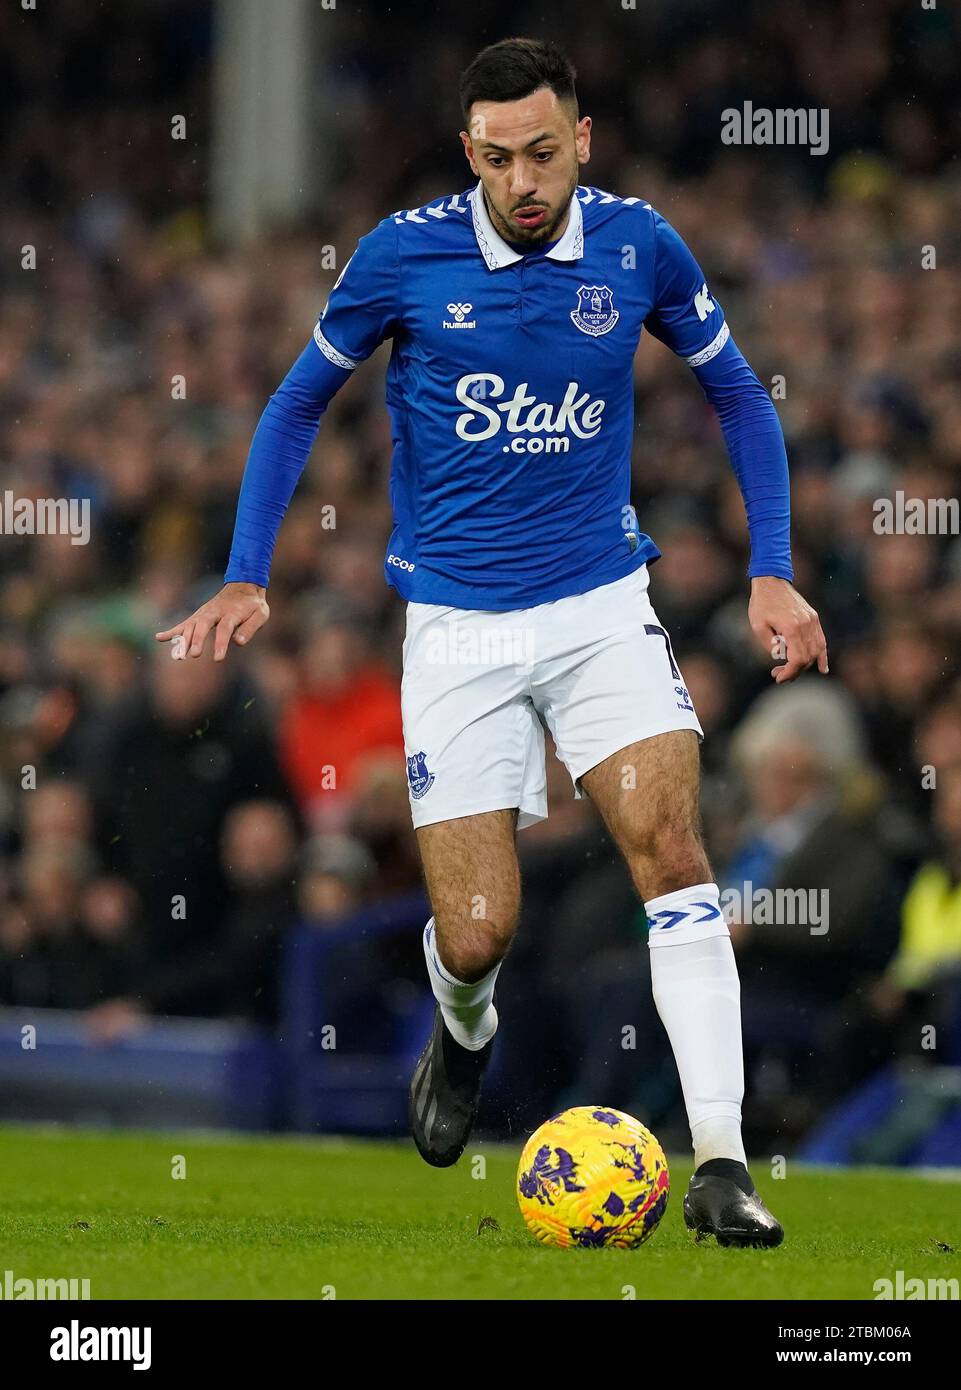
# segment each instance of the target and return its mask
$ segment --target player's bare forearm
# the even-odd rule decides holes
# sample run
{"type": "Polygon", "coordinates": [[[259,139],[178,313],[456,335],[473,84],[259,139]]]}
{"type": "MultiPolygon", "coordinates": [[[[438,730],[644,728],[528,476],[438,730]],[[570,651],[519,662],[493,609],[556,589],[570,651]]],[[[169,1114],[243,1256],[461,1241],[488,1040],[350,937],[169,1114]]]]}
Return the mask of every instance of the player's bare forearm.
{"type": "Polygon", "coordinates": [[[269,607],[266,600],[266,589],[255,583],[231,582],[224,585],[220,593],[197,609],[192,615],[170,629],[155,634],[158,641],[180,640],[174,651],[174,657],[201,657],[208,635],[214,631],[214,661],[224,661],[231,641],[245,646],[269,618],[269,607]]]}
{"type": "Polygon", "coordinates": [[[753,633],[766,652],[776,660],[784,660],[784,664],[776,666],[772,672],[773,679],[778,683],[790,681],[815,664],[822,675],[828,673],[827,643],[817,613],[787,580],[772,575],[752,578],[752,589],[749,607],[749,621],[753,633]]]}

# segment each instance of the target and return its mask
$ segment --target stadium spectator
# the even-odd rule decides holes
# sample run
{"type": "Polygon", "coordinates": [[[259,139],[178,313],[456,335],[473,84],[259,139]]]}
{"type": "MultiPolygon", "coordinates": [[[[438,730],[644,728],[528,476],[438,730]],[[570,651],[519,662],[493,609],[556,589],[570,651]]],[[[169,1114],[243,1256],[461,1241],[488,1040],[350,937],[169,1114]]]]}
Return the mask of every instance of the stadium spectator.
{"type": "Polygon", "coordinates": [[[226,815],[240,802],[267,797],[290,802],[271,735],[258,706],[256,692],[239,671],[210,661],[172,661],[168,650],[151,656],[146,699],[136,701],[114,728],[96,781],[102,841],[111,869],[130,880],[143,906],[148,953],[156,965],[168,964],[178,951],[216,936],[228,887],[219,859],[219,841],[226,815]]]}
{"type": "Polygon", "coordinates": [[[772,1097],[784,1115],[786,1091],[795,1097],[807,1095],[825,1062],[818,1043],[833,1008],[889,954],[896,934],[897,883],[892,872],[882,787],[866,762],[865,744],[855,705],[838,689],[803,680],[789,691],[767,691],[753,706],[734,737],[731,755],[744,777],[749,796],[743,842],[721,875],[741,974],[746,1068],[749,1084],[772,1097]]]}
{"type": "Polygon", "coordinates": [[[372,855],[362,841],[338,834],[321,834],[309,840],[302,851],[298,876],[298,901],[301,915],[319,929],[326,923],[338,923],[359,909],[365,901],[375,878],[376,865],[372,855]]]}
{"type": "Polygon", "coordinates": [[[403,752],[398,683],[370,653],[365,633],[360,630],[356,614],[343,605],[323,608],[313,614],[299,654],[301,684],[281,714],[279,738],[283,763],[305,817],[319,826],[341,825],[348,812],[352,794],[356,793],[360,761],[371,753],[390,748],[403,752]]]}
{"type": "MultiPolygon", "coordinates": [[[[212,939],[193,940],[166,960],[141,959],[113,973],[114,991],[87,1014],[90,1035],[100,1042],[111,1042],[139,1030],[148,1015],[182,1015],[245,1019],[273,1028],[278,1018],[279,961],[283,937],[294,911],[294,879],[297,833],[289,808],[272,801],[247,801],[236,806],[226,815],[221,837],[222,869],[230,895],[222,926],[212,939]]],[[[98,939],[109,941],[127,937],[130,892],[125,897],[117,887],[111,897],[102,896],[107,885],[101,885],[101,897],[90,907],[89,932],[98,939]]]]}
{"type": "Polygon", "coordinates": [[[901,906],[899,941],[885,968],[865,989],[844,1000],[836,1014],[828,1041],[836,1064],[823,1078],[818,1092],[823,1100],[835,1099],[877,1067],[897,1057],[917,1063],[961,1063],[961,762],[941,769],[933,796],[938,853],[918,868],[901,906]],[[925,1029],[934,1029],[926,1042],[925,1029]]]}

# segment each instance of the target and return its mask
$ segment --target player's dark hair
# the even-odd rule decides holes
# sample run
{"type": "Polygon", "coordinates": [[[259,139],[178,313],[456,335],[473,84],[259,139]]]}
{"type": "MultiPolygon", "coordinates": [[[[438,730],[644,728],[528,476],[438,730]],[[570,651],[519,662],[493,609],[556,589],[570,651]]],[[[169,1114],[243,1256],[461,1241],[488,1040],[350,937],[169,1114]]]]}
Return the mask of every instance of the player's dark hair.
{"type": "Polygon", "coordinates": [[[521,37],[502,40],[483,49],[472,61],[462,74],[459,86],[459,94],[465,122],[469,120],[470,107],[477,101],[507,102],[521,99],[544,87],[548,87],[559,99],[572,102],[576,113],[575,69],[564,53],[553,43],[521,37]]]}

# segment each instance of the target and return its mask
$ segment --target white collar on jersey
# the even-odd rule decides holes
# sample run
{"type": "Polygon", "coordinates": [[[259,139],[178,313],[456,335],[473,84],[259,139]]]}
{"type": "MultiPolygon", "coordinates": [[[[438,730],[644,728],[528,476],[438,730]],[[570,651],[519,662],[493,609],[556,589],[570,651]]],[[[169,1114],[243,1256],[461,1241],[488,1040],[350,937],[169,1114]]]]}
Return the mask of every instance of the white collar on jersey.
{"type": "MultiPolygon", "coordinates": [[[[473,226],[477,242],[489,270],[503,267],[514,263],[522,258],[522,253],[514,250],[496,231],[488,213],[480,180],[470,196],[473,226]]],[[[584,250],[583,217],[581,206],[575,192],[571,199],[569,220],[564,234],[553,248],[546,253],[546,257],[561,261],[575,261],[583,258],[584,250]]]]}

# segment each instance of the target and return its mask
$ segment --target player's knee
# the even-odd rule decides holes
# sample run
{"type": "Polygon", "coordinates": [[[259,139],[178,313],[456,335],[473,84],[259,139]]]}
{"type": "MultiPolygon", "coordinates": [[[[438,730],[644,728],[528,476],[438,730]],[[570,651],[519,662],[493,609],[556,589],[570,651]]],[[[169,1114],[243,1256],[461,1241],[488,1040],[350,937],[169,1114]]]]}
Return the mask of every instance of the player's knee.
{"type": "Polygon", "coordinates": [[[711,881],[712,875],[702,841],[695,827],[666,823],[653,828],[634,853],[632,866],[639,889],[646,900],[676,891],[696,883],[711,881]]]}
{"type": "Polygon", "coordinates": [[[441,933],[442,944],[440,954],[443,966],[454,978],[465,983],[472,983],[482,978],[502,960],[512,941],[516,924],[514,919],[509,918],[499,922],[483,919],[459,924],[453,932],[441,933]]]}

